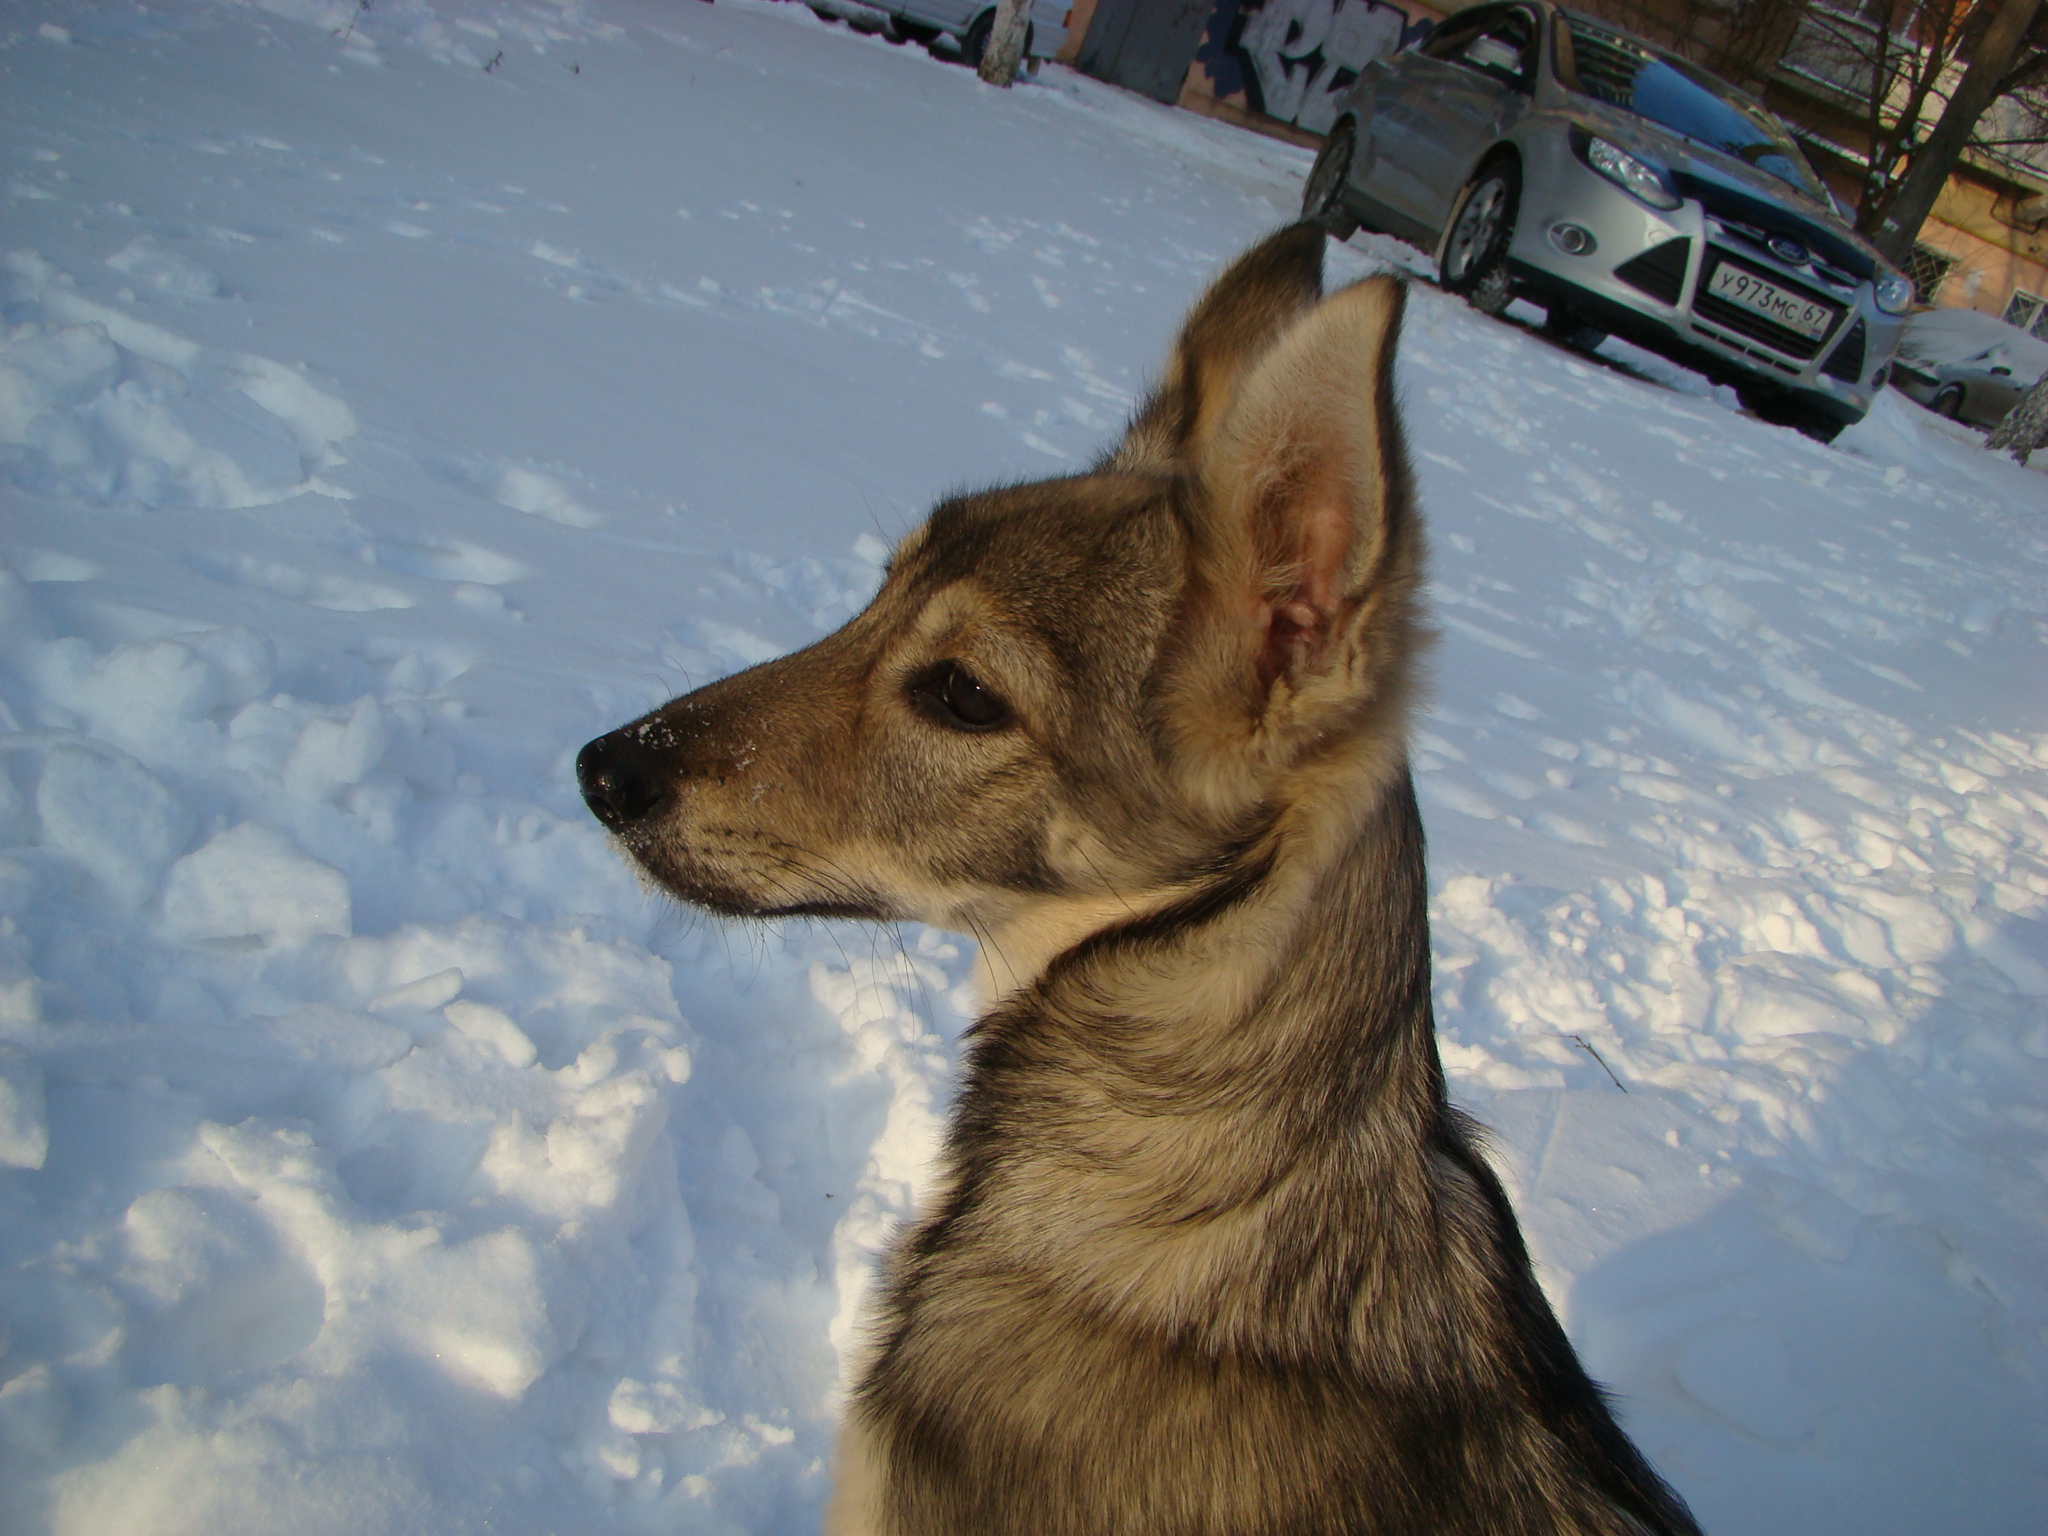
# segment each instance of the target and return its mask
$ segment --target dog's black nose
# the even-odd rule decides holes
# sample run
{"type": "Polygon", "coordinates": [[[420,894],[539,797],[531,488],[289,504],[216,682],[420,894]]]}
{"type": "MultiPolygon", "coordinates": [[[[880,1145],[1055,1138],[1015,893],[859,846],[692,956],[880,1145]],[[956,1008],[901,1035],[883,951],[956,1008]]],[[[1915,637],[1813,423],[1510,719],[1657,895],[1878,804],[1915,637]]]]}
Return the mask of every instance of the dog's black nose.
{"type": "Polygon", "coordinates": [[[669,793],[666,780],[652,751],[637,734],[622,729],[593,740],[580,751],[575,765],[579,787],[591,811],[608,828],[616,832],[647,817],[667,801],[669,793]]]}

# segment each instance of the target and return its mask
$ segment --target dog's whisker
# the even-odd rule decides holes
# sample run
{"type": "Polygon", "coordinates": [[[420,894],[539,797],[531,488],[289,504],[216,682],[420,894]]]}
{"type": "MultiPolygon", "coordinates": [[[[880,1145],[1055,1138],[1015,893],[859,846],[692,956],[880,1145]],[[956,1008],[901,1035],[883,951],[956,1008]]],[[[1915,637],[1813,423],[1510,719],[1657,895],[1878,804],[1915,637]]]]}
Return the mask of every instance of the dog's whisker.
{"type": "Polygon", "coordinates": [[[1093,874],[1104,890],[1124,906],[1126,913],[1134,919],[1138,917],[1139,913],[1122,891],[1103,873],[1090,854],[1083,847],[1074,850],[1093,874]]]}
{"type": "MultiPolygon", "coordinates": [[[[973,914],[964,914],[964,919],[982,949],[1000,961],[1009,978],[1008,984],[994,989],[998,994],[1006,994],[1021,987],[1025,979],[1016,967],[1010,963],[994,933],[985,923],[973,914]]],[[[991,965],[990,975],[993,981],[994,971],[991,965]]]]}

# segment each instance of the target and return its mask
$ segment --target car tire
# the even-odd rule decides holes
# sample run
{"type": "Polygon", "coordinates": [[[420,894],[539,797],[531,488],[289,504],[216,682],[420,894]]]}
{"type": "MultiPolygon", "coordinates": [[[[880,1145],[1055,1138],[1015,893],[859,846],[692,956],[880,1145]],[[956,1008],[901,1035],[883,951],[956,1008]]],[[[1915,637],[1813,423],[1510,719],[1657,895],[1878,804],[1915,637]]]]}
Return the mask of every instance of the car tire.
{"type": "Polygon", "coordinates": [[[1961,420],[1965,399],[1965,391],[1961,385],[1952,383],[1941,388],[1935,395],[1930,403],[1930,409],[1937,414],[1952,420],[1961,420]]]}
{"type": "Polygon", "coordinates": [[[1512,158],[1502,157],[1484,164],[1457,202],[1445,235],[1439,259],[1440,285],[1447,291],[1462,297],[1474,308],[1490,316],[1503,313],[1514,295],[1505,259],[1515,231],[1520,189],[1519,167],[1512,158]]]}
{"type": "Polygon", "coordinates": [[[1343,197],[1356,147],[1356,126],[1347,119],[1336,123],[1325,138],[1304,187],[1302,210],[1304,219],[1320,224],[1332,238],[1342,242],[1356,232],[1359,223],[1345,205],[1343,197]]]}
{"type": "Polygon", "coordinates": [[[1788,424],[1805,436],[1822,444],[1832,444],[1836,439],[1851,423],[1834,416],[1814,411],[1803,411],[1796,414],[1788,424]]]}
{"type": "Polygon", "coordinates": [[[1586,321],[1569,306],[1552,303],[1547,311],[1541,334],[1554,343],[1568,349],[1589,353],[1593,352],[1608,339],[1609,333],[1586,321]]]}
{"type": "Polygon", "coordinates": [[[995,12],[991,9],[976,17],[960,38],[960,61],[970,69],[978,70],[992,34],[995,12]]]}
{"type": "Polygon", "coordinates": [[[1756,418],[1770,424],[1794,429],[1809,438],[1824,444],[1832,443],[1853,422],[1861,419],[1861,412],[1851,420],[1809,403],[1798,394],[1764,385],[1737,385],[1737,395],[1742,405],[1756,418]]]}

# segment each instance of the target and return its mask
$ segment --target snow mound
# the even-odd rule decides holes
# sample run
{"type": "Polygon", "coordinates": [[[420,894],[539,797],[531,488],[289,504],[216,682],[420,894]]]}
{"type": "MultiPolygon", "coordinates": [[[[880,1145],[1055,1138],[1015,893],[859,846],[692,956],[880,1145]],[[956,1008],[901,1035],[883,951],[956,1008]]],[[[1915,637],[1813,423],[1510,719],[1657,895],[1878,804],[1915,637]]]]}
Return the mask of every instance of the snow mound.
{"type": "MultiPolygon", "coordinates": [[[[1063,472],[1111,442],[1190,300],[1223,261],[1296,208],[1308,155],[1051,70],[1013,91],[768,0],[285,0],[178,7],[33,1],[0,24],[0,148],[9,221],[0,299],[0,1529],[32,1535],[814,1531],[873,1257],[923,1190],[967,1003],[965,941],[918,929],[722,926],[648,896],[579,802],[572,767],[580,743],[683,689],[806,643],[860,610],[898,534],[947,488],[1063,472]]],[[[2043,482],[1889,395],[1832,449],[1738,415],[1726,391],[1618,344],[1582,358],[1415,285],[1397,378],[1434,543],[1435,691],[1411,743],[1431,844],[1437,1007],[1452,1092],[1489,1123],[1549,1293],[1628,1423],[1714,1531],[2018,1532],[2039,1526],[2048,1391],[2048,724],[2038,683],[2048,622],[2043,482]]],[[[1331,248],[1331,279],[1429,264],[1390,239],[1331,248]]]]}
{"type": "MultiPolygon", "coordinates": [[[[251,354],[214,352],[154,323],[82,296],[71,278],[31,251],[7,255],[0,290],[10,321],[0,348],[0,459],[14,483],[27,490],[91,501],[179,507],[246,508],[272,504],[325,486],[318,474],[342,461],[332,446],[357,431],[349,409],[288,367],[251,354]]],[[[154,285],[186,297],[212,297],[218,281],[180,257],[173,264],[138,241],[108,260],[119,271],[151,270],[154,285]]]]}

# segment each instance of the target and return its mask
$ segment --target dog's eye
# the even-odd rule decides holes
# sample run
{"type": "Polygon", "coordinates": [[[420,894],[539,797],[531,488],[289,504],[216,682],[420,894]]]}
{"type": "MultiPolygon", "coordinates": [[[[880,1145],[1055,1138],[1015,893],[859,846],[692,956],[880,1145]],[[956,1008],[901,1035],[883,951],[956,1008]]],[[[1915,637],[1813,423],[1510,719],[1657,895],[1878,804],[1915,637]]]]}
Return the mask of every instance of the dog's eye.
{"type": "Polygon", "coordinates": [[[945,662],[920,676],[912,688],[913,697],[927,715],[939,723],[955,729],[990,732],[1010,722],[1011,712],[1006,702],[957,662],[945,662]]]}

